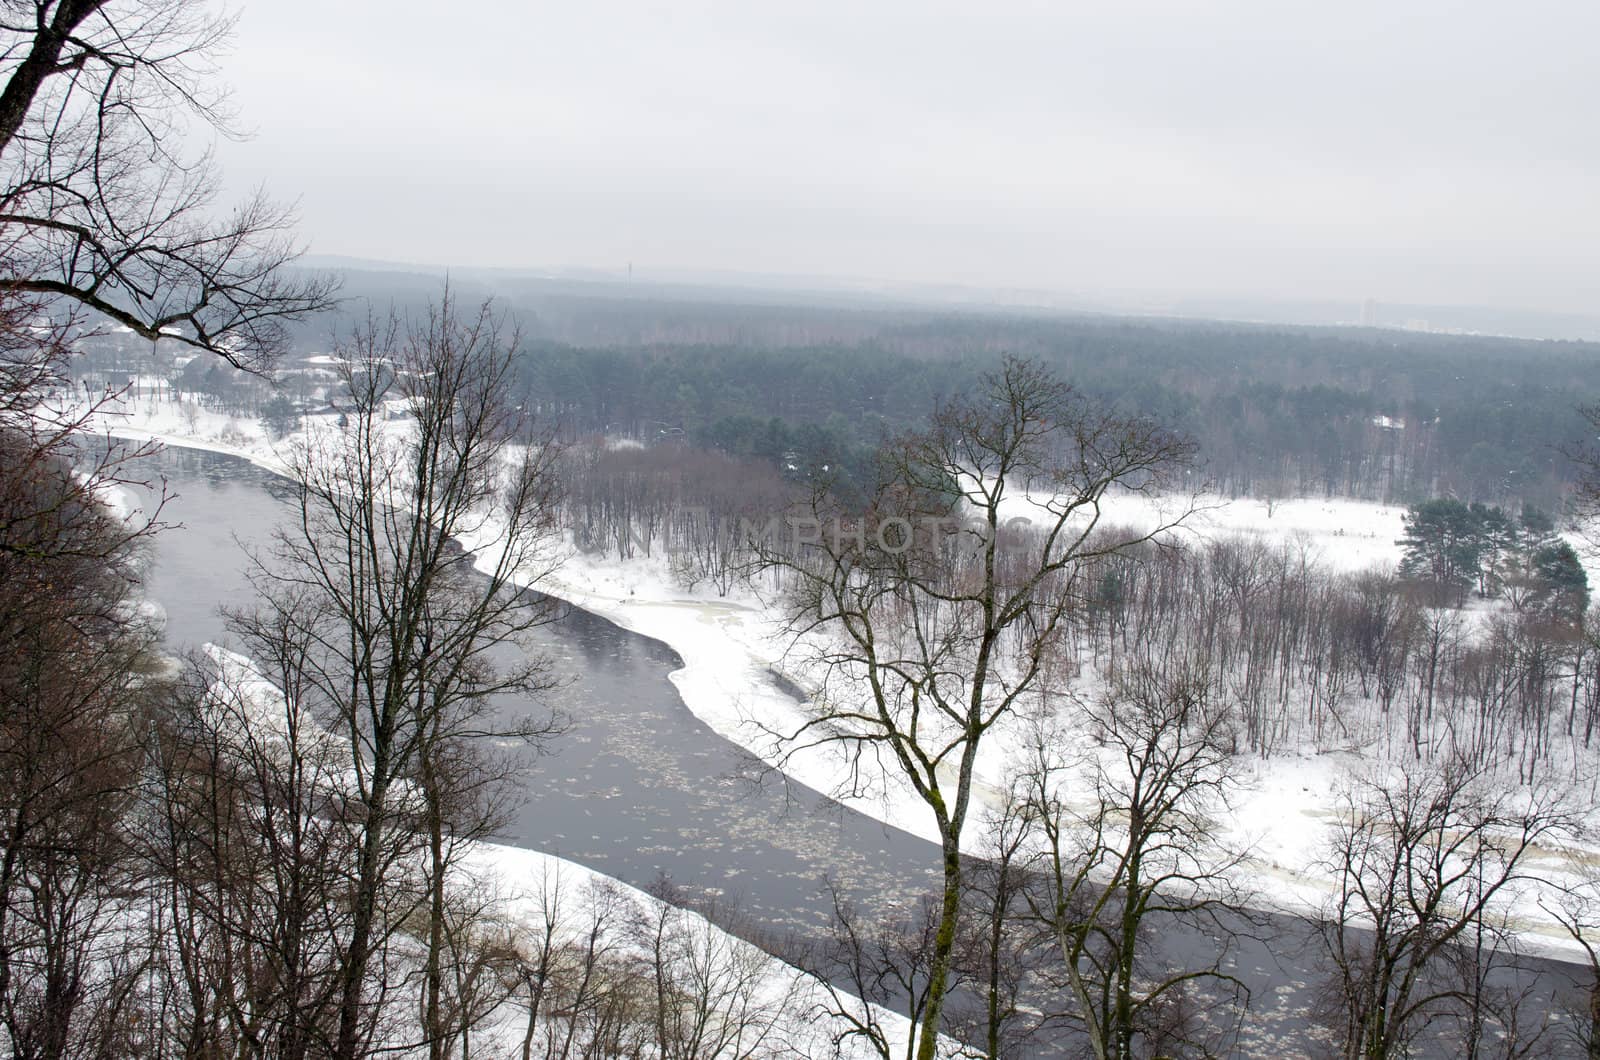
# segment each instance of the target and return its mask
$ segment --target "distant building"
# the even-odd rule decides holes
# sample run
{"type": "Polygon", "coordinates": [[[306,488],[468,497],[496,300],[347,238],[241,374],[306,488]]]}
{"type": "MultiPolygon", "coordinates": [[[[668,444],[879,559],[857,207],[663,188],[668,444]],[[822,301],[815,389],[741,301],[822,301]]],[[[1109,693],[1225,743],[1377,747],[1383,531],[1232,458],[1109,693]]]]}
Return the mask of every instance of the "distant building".
{"type": "Polygon", "coordinates": [[[1378,305],[1373,299],[1369,298],[1363,301],[1360,313],[1360,325],[1366,327],[1378,327],[1378,305]]]}

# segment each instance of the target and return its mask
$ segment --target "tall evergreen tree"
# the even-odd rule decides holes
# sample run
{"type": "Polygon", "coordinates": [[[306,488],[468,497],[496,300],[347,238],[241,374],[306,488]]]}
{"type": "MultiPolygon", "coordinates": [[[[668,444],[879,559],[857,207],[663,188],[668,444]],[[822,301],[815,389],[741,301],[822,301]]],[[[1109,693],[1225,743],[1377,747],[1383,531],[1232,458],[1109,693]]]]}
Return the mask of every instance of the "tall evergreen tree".
{"type": "Polygon", "coordinates": [[[1458,604],[1480,577],[1484,549],[1483,522],[1480,514],[1461,501],[1450,498],[1439,498],[1413,505],[1403,518],[1404,534],[1397,542],[1405,549],[1400,565],[1402,577],[1425,584],[1453,597],[1458,604]]]}

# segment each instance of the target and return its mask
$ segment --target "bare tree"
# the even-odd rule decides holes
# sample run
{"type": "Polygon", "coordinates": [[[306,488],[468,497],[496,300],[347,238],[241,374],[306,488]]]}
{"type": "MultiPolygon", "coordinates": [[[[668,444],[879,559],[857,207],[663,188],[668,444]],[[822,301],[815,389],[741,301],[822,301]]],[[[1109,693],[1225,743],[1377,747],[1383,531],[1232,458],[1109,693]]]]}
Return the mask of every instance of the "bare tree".
{"type": "MultiPolygon", "coordinates": [[[[479,1035],[516,992],[518,984],[515,972],[519,959],[516,941],[518,928],[503,916],[504,896],[499,888],[471,878],[451,879],[438,936],[442,939],[441,954],[424,964],[424,975],[431,973],[436,964],[446,973],[438,991],[424,991],[421,1015],[430,1054],[447,1057],[474,1055],[479,1035]]],[[[430,938],[434,935],[430,910],[430,938]]]]}
{"type": "MultiPolygon", "coordinates": [[[[826,884],[834,909],[829,934],[819,941],[792,946],[791,961],[807,973],[827,997],[827,1015],[834,1028],[830,1039],[835,1052],[844,1056],[854,1047],[866,1047],[883,1060],[896,1060],[893,1031],[883,1019],[885,1013],[899,1011],[909,1016],[913,1031],[905,1041],[904,1060],[912,1060],[919,1045],[915,1029],[932,1001],[932,961],[941,905],[937,896],[925,896],[901,909],[869,921],[833,881],[826,884]]],[[[953,962],[946,989],[955,990],[966,984],[967,970],[963,962],[953,962]]]]}
{"type": "Polygon", "coordinates": [[[1577,880],[1570,883],[1553,899],[1541,900],[1541,905],[1568,933],[1584,954],[1585,980],[1576,999],[1567,1002],[1568,1034],[1588,1060],[1600,1060],[1600,869],[1588,861],[1577,880]]]}
{"type": "Polygon", "coordinates": [[[1222,847],[1213,825],[1231,787],[1232,719],[1214,694],[1212,676],[1191,660],[1170,664],[1164,672],[1142,667],[1121,674],[1105,698],[1085,713],[1098,746],[1080,766],[1061,758],[1050,735],[1038,739],[1035,765],[1022,776],[1031,827],[1044,842],[1036,866],[1043,885],[1027,891],[1033,915],[1054,942],[1073,1012],[1096,1060],[1163,1054],[1181,1046],[1199,1047],[1210,1056],[1236,1033],[1249,995],[1242,983],[1222,970],[1234,936],[1252,928],[1241,895],[1229,879],[1242,857],[1222,847]],[[1217,952],[1200,965],[1172,961],[1150,934],[1178,923],[1200,929],[1220,942],[1217,952]],[[1204,1023],[1191,1017],[1200,990],[1206,990],[1212,1018],[1204,1023]],[[1075,793],[1065,778],[1088,774],[1087,792],[1075,793]]]}
{"type": "Polygon", "coordinates": [[[0,255],[0,291],[46,296],[124,325],[145,338],[178,341],[256,370],[266,367],[286,341],[285,321],[327,307],[333,287],[328,279],[288,277],[283,268],[298,254],[288,235],[292,214],[259,194],[220,220],[210,216],[218,187],[209,154],[181,155],[196,126],[231,136],[226,94],[215,82],[212,58],[231,32],[232,22],[196,0],[37,0],[7,3],[0,12],[0,255]]]}
{"type": "Polygon", "coordinates": [[[646,1007],[636,1002],[645,992],[644,972],[623,948],[632,921],[633,905],[617,884],[592,882],[575,893],[565,887],[559,873],[545,873],[537,889],[538,921],[531,932],[524,930],[517,939],[516,983],[526,1006],[526,1023],[521,1045],[522,1060],[533,1060],[535,1043],[542,1044],[541,1055],[560,1060],[575,1056],[622,1055],[630,1051],[623,1044],[648,1036],[644,1030],[634,1033],[629,1028],[650,1022],[638,1017],[646,1007]]]}
{"type": "Polygon", "coordinates": [[[813,541],[799,550],[769,549],[766,558],[791,580],[793,651],[807,657],[823,686],[804,725],[779,735],[788,752],[820,744],[840,744],[851,756],[858,782],[889,774],[908,784],[931,815],[940,838],[943,891],[931,966],[931,997],[918,1032],[920,1060],[935,1056],[963,898],[961,843],[971,808],[975,764],[985,735],[1008,714],[1048,693],[1041,678],[1065,633],[1077,566],[1090,556],[1118,552],[1169,530],[1187,514],[1187,506],[1152,527],[1125,533],[1101,534],[1105,504],[1115,490],[1158,491],[1191,459],[1190,444],[1153,423],[1102,410],[1031,362],[1009,359],[972,395],[939,409],[929,430],[899,439],[882,450],[879,481],[867,511],[856,519],[823,496],[812,501],[813,541]]]}
{"type": "MultiPolygon", "coordinates": [[[[285,1060],[328,1053],[338,1027],[341,945],[350,928],[349,910],[343,901],[347,867],[357,855],[355,831],[344,821],[342,779],[349,763],[348,751],[313,718],[292,666],[272,670],[221,652],[212,660],[196,660],[154,727],[146,768],[148,805],[143,854],[154,871],[149,942],[162,980],[160,994],[150,1000],[152,1031],[166,1050],[178,1055],[271,1055],[285,1060]]],[[[271,654],[280,664],[295,655],[282,649],[271,654]]]]}
{"type": "Polygon", "coordinates": [[[209,59],[232,25],[191,0],[44,0],[0,5],[0,579],[7,588],[0,606],[0,714],[4,719],[6,865],[0,877],[0,983],[13,1047],[25,1056],[135,1051],[126,1012],[132,979],[103,995],[101,976],[128,963],[104,950],[106,916],[123,915],[137,888],[122,867],[132,851],[127,819],[142,733],[143,650],[150,631],[132,619],[133,555],[137,542],[157,529],[163,494],[124,521],[106,510],[107,488],[146,484],[138,461],[150,448],[98,444],[84,435],[87,423],[116,396],[111,393],[74,411],[66,399],[67,356],[88,323],[114,321],[153,341],[167,338],[261,371],[285,343],[287,321],[329,305],[333,284],[322,278],[287,278],[289,213],[258,196],[221,221],[209,216],[216,181],[207,155],[185,158],[176,152],[191,123],[226,131],[226,100],[213,86],[209,59]],[[48,929],[54,951],[36,973],[11,975],[35,956],[33,928],[48,929]],[[85,1024],[98,1021],[97,1040],[83,1037],[85,1024]]]}
{"type": "Polygon", "coordinates": [[[115,570],[90,571],[89,564],[51,564],[45,574],[57,578],[54,602],[34,597],[29,629],[14,633],[0,662],[0,1024],[16,1056],[42,1058],[113,1055],[132,1046],[123,1035],[137,967],[118,927],[141,887],[126,811],[137,785],[141,703],[140,657],[150,633],[99,612],[127,592],[125,579],[115,570]]]}
{"type": "Polygon", "coordinates": [[[349,819],[359,838],[347,890],[351,921],[342,951],[339,1027],[332,1055],[350,1060],[364,1049],[369,1011],[390,984],[372,977],[391,937],[414,914],[427,926],[422,1008],[429,1051],[442,1050],[447,877],[462,841],[492,830],[507,792],[487,738],[536,744],[556,729],[549,713],[497,714],[495,696],[537,693],[549,687],[544,657],[525,641],[530,632],[556,615],[551,604],[522,590],[548,572],[553,449],[506,396],[515,345],[488,304],[462,315],[448,294],[442,305],[409,329],[394,319],[362,329],[344,354],[345,426],[317,433],[291,463],[298,490],[297,522],[279,533],[271,554],[259,560],[255,580],[263,605],[231,620],[250,653],[275,672],[285,672],[306,708],[344,741],[349,759],[349,819]],[[421,893],[393,893],[389,887],[416,854],[424,867],[421,893]]]}
{"type": "Polygon", "coordinates": [[[663,1060],[727,1060],[775,1053],[780,1031],[795,1010],[796,980],[775,991],[770,987],[771,959],[763,951],[716,925],[737,920],[737,909],[707,905],[694,912],[686,896],[663,877],[650,889],[657,902],[637,915],[631,933],[648,960],[653,996],[652,1016],[655,1054],[663,1060]]]}
{"type": "Polygon", "coordinates": [[[112,951],[114,918],[138,888],[125,814],[137,774],[139,738],[147,697],[144,675],[154,631],[137,615],[138,548],[157,527],[162,495],[158,487],[146,511],[122,518],[107,505],[109,490],[139,482],[134,463],[143,450],[80,443],[85,414],[38,407],[63,384],[68,330],[41,318],[38,301],[0,292],[0,841],[0,1019],[20,1055],[51,1056],[128,1048],[127,1022],[117,1017],[129,1004],[129,982],[106,977],[128,971],[126,954],[112,951]]]}
{"type": "Polygon", "coordinates": [[[159,514],[166,499],[162,486],[143,470],[140,460],[155,450],[153,444],[127,445],[107,439],[88,439],[88,426],[98,414],[115,403],[120,394],[107,393],[80,407],[69,401],[67,365],[74,331],[69,324],[48,321],[43,299],[0,293],[0,565],[10,591],[0,614],[0,650],[7,650],[8,615],[26,625],[33,593],[61,582],[52,564],[100,563],[127,569],[122,562],[140,542],[160,529],[159,514]],[[126,487],[151,496],[143,508],[112,518],[105,507],[110,492],[126,487]]]}
{"type": "Polygon", "coordinates": [[[977,1034],[971,1040],[982,1042],[982,1055],[992,1060],[1018,1055],[1044,1021],[1038,1007],[1029,1004],[1023,993],[1037,982],[1038,974],[1050,955],[1041,942],[1041,933],[1029,915],[1032,899],[1043,878],[1036,863],[1034,845],[1038,839],[1034,808],[1024,793],[1012,791],[995,807],[983,814],[983,845],[967,872],[967,939],[960,952],[983,1006],[977,1034]]]}
{"type": "Polygon", "coordinates": [[[1550,793],[1497,791],[1490,777],[1461,763],[1413,769],[1390,781],[1360,781],[1342,796],[1341,820],[1327,864],[1337,888],[1319,930],[1334,971],[1328,1014],[1344,1057],[1350,1060],[1381,1060],[1404,1055],[1425,1027],[1451,1015],[1465,1028],[1461,1043],[1477,1042],[1482,1027],[1481,978],[1451,974],[1464,950],[1485,953],[1485,935],[1504,934],[1499,906],[1518,886],[1535,878],[1530,863],[1540,843],[1557,842],[1575,832],[1579,820],[1560,798],[1550,793]]]}

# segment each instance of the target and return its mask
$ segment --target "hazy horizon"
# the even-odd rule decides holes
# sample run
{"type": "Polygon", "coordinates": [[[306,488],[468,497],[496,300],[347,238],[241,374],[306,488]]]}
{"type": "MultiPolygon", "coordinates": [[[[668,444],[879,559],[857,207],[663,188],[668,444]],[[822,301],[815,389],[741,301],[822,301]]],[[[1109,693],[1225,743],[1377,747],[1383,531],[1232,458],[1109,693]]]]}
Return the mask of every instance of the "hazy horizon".
{"type": "Polygon", "coordinates": [[[1340,300],[1284,299],[1246,295],[1192,295],[1133,292],[1097,296],[1044,289],[901,283],[873,277],[761,273],[717,269],[594,267],[553,264],[485,266],[472,263],[408,261],[312,252],[300,261],[305,268],[342,272],[443,277],[487,283],[491,292],[497,283],[541,282],[592,287],[594,296],[661,298],[709,304],[760,302],[775,304],[918,308],[928,312],[984,310],[1033,312],[1137,320],[1150,318],[1201,323],[1306,327],[1353,326],[1524,339],[1600,342],[1600,314],[1534,310],[1515,306],[1431,305],[1408,303],[1348,303],[1340,300]]]}
{"type": "Polygon", "coordinates": [[[1304,9],[1259,3],[1146,2],[1100,9],[1017,2],[975,10],[951,5],[603,4],[532,10],[491,3],[468,34],[413,5],[389,5],[382,21],[348,6],[286,1],[246,6],[224,70],[249,139],[217,146],[232,192],[258,185],[299,204],[303,235],[319,254],[490,267],[673,270],[869,279],[894,284],[1044,291],[1089,299],[1260,299],[1363,303],[1489,307],[1591,315],[1600,274],[1600,143],[1585,110],[1600,81],[1588,54],[1600,11],[1563,3],[1525,4],[1516,13],[1444,3],[1304,9]]]}

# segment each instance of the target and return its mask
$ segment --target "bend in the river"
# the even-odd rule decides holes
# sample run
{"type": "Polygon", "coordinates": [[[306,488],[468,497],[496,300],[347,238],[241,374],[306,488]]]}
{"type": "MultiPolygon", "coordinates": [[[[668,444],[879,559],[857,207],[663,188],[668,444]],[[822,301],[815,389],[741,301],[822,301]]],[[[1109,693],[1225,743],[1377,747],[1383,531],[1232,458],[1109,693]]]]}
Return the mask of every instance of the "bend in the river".
{"type": "MultiPolygon", "coordinates": [[[[574,608],[565,618],[539,632],[538,643],[571,684],[561,695],[571,729],[526,772],[527,796],[502,838],[509,843],[561,855],[636,886],[647,887],[664,873],[688,893],[715,897],[768,937],[816,933],[832,918],[823,880],[832,879],[867,913],[887,910],[936,889],[937,847],[859,813],[783,776],[756,769],[749,753],[718,735],[689,711],[666,676],[682,663],[669,647],[574,608]]],[[[240,547],[265,545],[270,528],[286,519],[292,498],[284,481],[238,457],[174,448],[157,458],[177,496],[165,516],[183,525],[156,536],[146,579],[145,594],[165,608],[171,647],[226,641],[217,609],[251,601],[240,547]]],[[[1304,1011],[1322,976],[1314,950],[1303,945],[1305,922],[1275,916],[1280,936],[1271,942],[1241,941],[1229,966],[1253,991],[1251,1055],[1297,1055],[1310,1048],[1304,1011]]],[[[1202,934],[1172,935],[1162,941],[1179,950],[1214,951],[1216,943],[1202,934]]],[[[1534,962],[1560,976],[1563,966],[1534,962]]]]}

